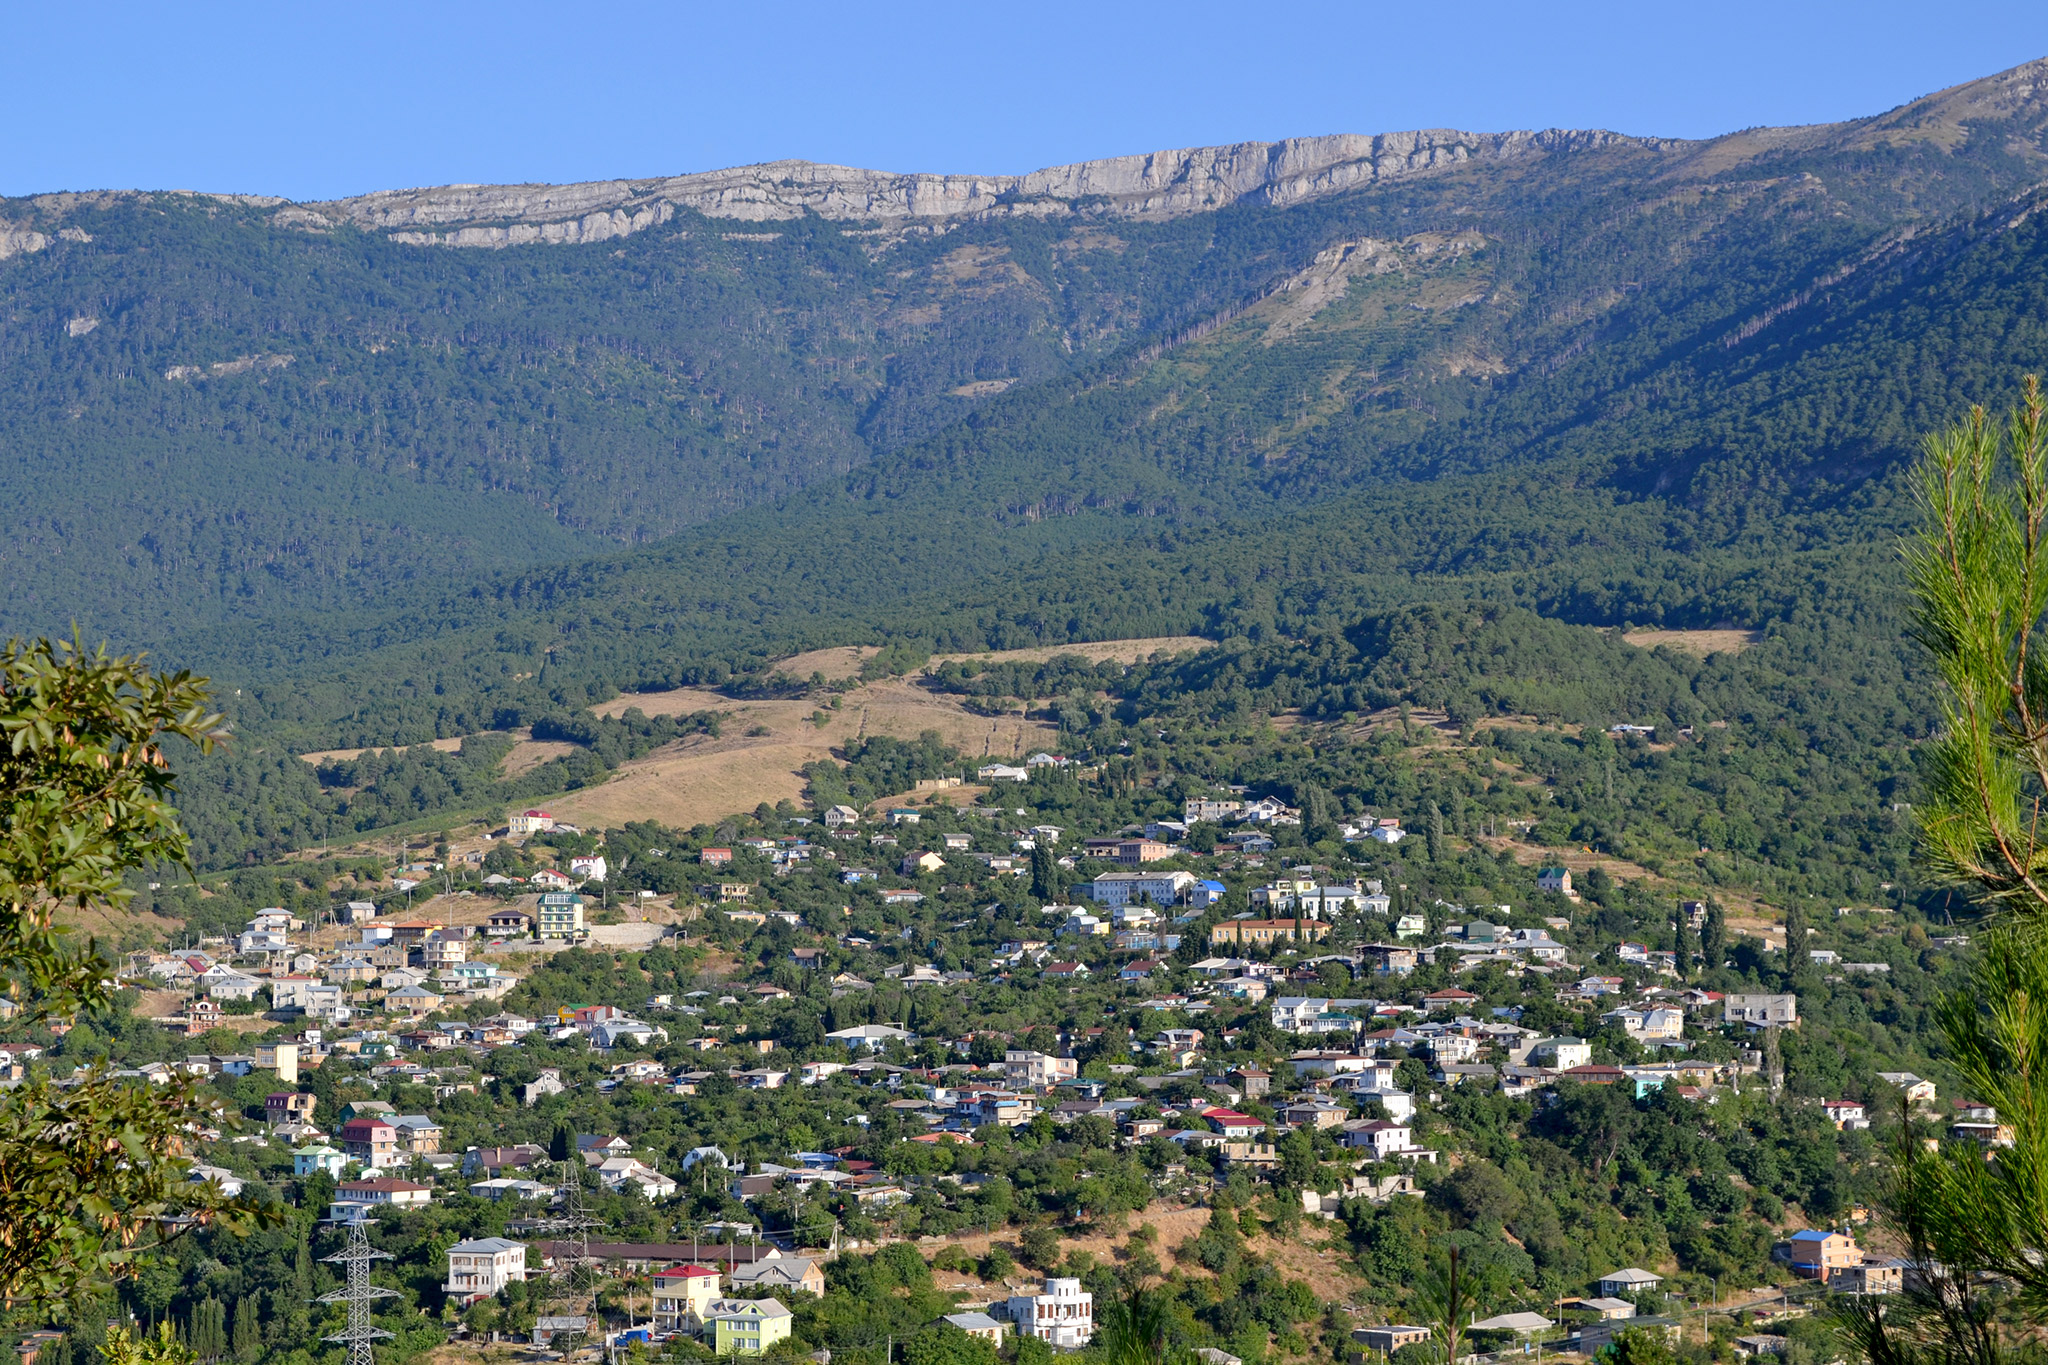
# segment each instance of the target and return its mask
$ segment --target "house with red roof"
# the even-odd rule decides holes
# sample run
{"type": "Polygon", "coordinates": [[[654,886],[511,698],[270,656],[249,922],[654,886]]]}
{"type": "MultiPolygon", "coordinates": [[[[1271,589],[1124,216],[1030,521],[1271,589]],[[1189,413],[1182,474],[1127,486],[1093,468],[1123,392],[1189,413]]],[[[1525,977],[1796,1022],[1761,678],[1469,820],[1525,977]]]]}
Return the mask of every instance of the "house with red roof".
{"type": "Polygon", "coordinates": [[[1205,1110],[1201,1116],[1217,1133],[1226,1138],[1241,1139],[1257,1137],[1265,1131],[1266,1125],[1264,1121],[1237,1111],[1219,1107],[1205,1110]]]}
{"type": "Polygon", "coordinates": [[[720,1271],[709,1266],[694,1263],[671,1266],[653,1274],[653,1316],[657,1328],[674,1332],[687,1332],[700,1328],[706,1320],[712,1302],[720,1297],[720,1271]]]}

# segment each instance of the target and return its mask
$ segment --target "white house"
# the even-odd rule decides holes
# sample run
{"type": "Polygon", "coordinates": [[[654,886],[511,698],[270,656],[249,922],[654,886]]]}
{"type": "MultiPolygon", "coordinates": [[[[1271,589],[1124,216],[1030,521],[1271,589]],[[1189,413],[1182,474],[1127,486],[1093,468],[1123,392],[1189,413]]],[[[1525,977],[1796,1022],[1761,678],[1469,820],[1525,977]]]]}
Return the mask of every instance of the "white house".
{"type": "Polygon", "coordinates": [[[551,1200],[556,1192],[554,1187],[524,1178],[500,1176],[472,1183],[466,1188],[471,1196],[496,1201],[509,1199],[542,1202],[551,1200]]]}
{"type": "Polygon", "coordinates": [[[245,1187],[245,1181],[226,1168],[208,1165],[195,1165],[189,1169],[187,1178],[190,1183],[217,1185],[224,1196],[231,1198],[239,1196],[245,1187]]]}
{"type": "Polygon", "coordinates": [[[1071,1057],[1055,1057],[1034,1050],[1012,1049],[1005,1052],[1005,1082],[1014,1088],[1044,1089],[1075,1078],[1078,1073],[1078,1061],[1071,1057]]]}
{"type": "Polygon", "coordinates": [[[550,813],[540,809],[530,809],[514,814],[508,819],[509,833],[515,837],[529,835],[535,833],[551,831],[555,825],[555,818],[550,813]]]}
{"type": "Polygon", "coordinates": [[[1531,1047],[1528,1054],[1531,1060],[1547,1064],[1559,1071],[1591,1064],[1591,1045],[1584,1040],[1570,1037],[1556,1037],[1539,1040],[1531,1047]]]}
{"type": "Polygon", "coordinates": [[[866,1024],[831,1032],[825,1035],[828,1039],[841,1043],[850,1048],[864,1047],[871,1051],[881,1051],[892,1041],[900,1041],[907,1045],[916,1041],[916,1036],[906,1029],[886,1024],[866,1024]]]}
{"type": "Polygon", "coordinates": [[[1280,996],[1270,1000],[1271,1021],[1275,1028],[1290,1032],[1306,1031],[1314,1021],[1329,1010],[1331,1002],[1326,998],[1280,996]]]}
{"type": "Polygon", "coordinates": [[[604,1161],[596,1168],[600,1179],[607,1188],[616,1192],[624,1190],[628,1184],[637,1185],[649,1200],[669,1197],[676,1193],[678,1186],[675,1180],[630,1157],[613,1157],[604,1161]]]}
{"type": "Polygon", "coordinates": [[[216,1001],[252,1001],[263,983],[257,978],[243,974],[221,964],[217,964],[199,976],[198,984],[207,997],[216,1001]]]}
{"type": "Polygon", "coordinates": [[[686,1154],[681,1164],[681,1170],[688,1172],[701,1162],[711,1162],[721,1168],[729,1169],[732,1163],[722,1150],[714,1146],[699,1146],[686,1154]]]}
{"type": "Polygon", "coordinates": [[[1648,1292],[1661,1284],[1662,1277],[1641,1269],[1631,1267],[1608,1273],[1598,1281],[1599,1293],[1604,1296],[1616,1296],[1648,1292]]]}
{"type": "Polygon", "coordinates": [[[526,1280],[526,1245],[507,1239],[494,1237],[456,1243],[448,1249],[449,1269],[445,1292],[464,1306],[494,1295],[511,1282],[526,1280]]]}
{"type": "Polygon", "coordinates": [[[271,978],[272,1007],[281,1010],[305,1010],[308,1000],[308,993],[324,984],[319,977],[290,975],[271,978]]]}
{"type": "Polygon", "coordinates": [[[1504,946],[1506,951],[1525,955],[1532,960],[1546,962],[1563,961],[1567,953],[1566,947],[1552,938],[1547,929],[1525,929],[1516,931],[1511,941],[1504,946]]]}
{"type": "Polygon", "coordinates": [[[1798,1023],[1796,994],[1728,994],[1723,1001],[1723,1022],[1771,1026],[1790,1026],[1798,1023]]]}
{"type": "Polygon", "coordinates": [[[1042,1293],[1012,1296],[1007,1303],[1009,1314],[1019,1336],[1034,1337],[1058,1348],[1073,1349],[1087,1345],[1093,1336],[1092,1294],[1082,1289],[1079,1278],[1047,1278],[1042,1293]]]}
{"type": "Polygon", "coordinates": [[[303,1177],[319,1171],[338,1177],[347,1163],[348,1157],[336,1148],[323,1144],[317,1144],[298,1149],[293,1152],[295,1176],[303,1177]]]}
{"type": "Polygon", "coordinates": [[[1147,899],[1157,904],[1173,904],[1198,881],[1193,874],[1185,871],[1167,872],[1112,872],[1098,875],[1086,890],[1096,904],[1117,906],[1147,899]]]}
{"type": "Polygon", "coordinates": [[[1437,1160],[1434,1149],[1418,1147],[1412,1143],[1412,1129],[1408,1122],[1392,1119],[1354,1121],[1344,1125],[1339,1134],[1340,1144],[1346,1147],[1370,1149],[1376,1161],[1400,1158],[1437,1160]]]}
{"type": "Polygon", "coordinates": [[[1388,1117],[1398,1122],[1407,1122],[1413,1119],[1416,1109],[1413,1094],[1389,1087],[1385,1088],[1356,1088],[1351,1091],[1352,1100],[1360,1104],[1375,1101],[1381,1104],[1388,1117]]]}
{"type": "Polygon", "coordinates": [[[604,1050],[610,1050],[623,1045],[638,1048],[649,1047],[656,1038],[666,1042],[669,1036],[666,1030],[660,1026],[629,1018],[621,1018],[601,1021],[592,1025],[587,1032],[592,1047],[604,1050]]]}
{"type": "Polygon", "coordinates": [[[338,1185],[330,1209],[330,1221],[339,1224],[363,1223],[377,1207],[411,1208],[431,1203],[431,1187],[400,1179],[383,1177],[347,1182],[338,1185]]]}

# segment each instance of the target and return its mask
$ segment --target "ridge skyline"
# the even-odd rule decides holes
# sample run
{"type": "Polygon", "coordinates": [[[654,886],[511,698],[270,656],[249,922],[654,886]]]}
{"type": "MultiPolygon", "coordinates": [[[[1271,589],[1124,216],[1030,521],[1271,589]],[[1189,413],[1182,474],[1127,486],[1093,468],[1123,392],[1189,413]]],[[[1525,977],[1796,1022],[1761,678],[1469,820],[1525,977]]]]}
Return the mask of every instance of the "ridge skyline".
{"type": "MultiPolygon", "coordinates": [[[[1625,145],[1680,158],[1671,170],[1708,155],[1721,168],[1773,150],[1828,143],[1831,135],[1864,131],[1940,143],[1967,136],[1972,119],[2032,113],[2035,133],[2048,124],[2048,56],[1926,94],[1875,114],[1835,122],[1739,128],[1701,139],[1560,126],[1482,132],[1446,127],[1327,134],[1173,147],[1048,165],[1019,174],[889,170],[789,157],[677,174],[554,182],[461,182],[376,190],[331,199],[295,200],[282,196],[190,190],[99,189],[24,195],[13,202],[53,207],[135,194],[168,193],[278,209],[278,225],[321,231],[347,223],[413,245],[486,246],[596,242],[667,222],[677,209],[744,222],[774,222],[813,212],[829,220],[892,223],[1075,213],[1081,201],[1099,201],[1102,216],[1162,218],[1249,203],[1280,207],[1390,179],[1483,163],[1625,145]]],[[[2048,163],[2048,147],[2039,136],[2018,149],[2048,163]]]]}

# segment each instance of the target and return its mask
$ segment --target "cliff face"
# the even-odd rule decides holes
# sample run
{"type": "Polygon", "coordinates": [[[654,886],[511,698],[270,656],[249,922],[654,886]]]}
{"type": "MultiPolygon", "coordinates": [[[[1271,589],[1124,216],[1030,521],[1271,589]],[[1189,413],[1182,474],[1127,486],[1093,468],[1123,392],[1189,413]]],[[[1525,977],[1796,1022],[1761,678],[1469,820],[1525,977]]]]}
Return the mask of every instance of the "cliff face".
{"type": "Polygon", "coordinates": [[[604,181],[562,186],[456,186],[375,193],[350,199],[286,207],[275,216],[279,224],[314,229],[347,223],[408,243],[492,247],[523,244],[598,242],[668,222],[678,208],[742,222],[774,222],[813,213],[831,220],[874,222],[889,226],[1008,216],[1062,216],[1083,212],[1114,217],[1157,218],[1208,211],[1236,203],[1283,206],[1385,180],[1481,161],[1513,160],[1619,144],[1657,148],[1682,145],[1597,131],[1558,131],[1483,134],[1433,130],[1379,135],[1341,135],[1157,152],[1055,167],[1020,176],[893,174],[793,160],[647,181],[604,181]]]}
{"type": "MultiPolygon", "coordinates": [[[[1988,133],[2019,161],[2048,169],[2048,58],[1932,94],[1868,119],[1798,128],[1755,128],[1700,141],[1636,137],[1600,130],[1545,130],[1482,134],[1440,129],[1370,135],[1347,134],[1152,152],[1049,168],[1017,176],[902,174],[791,160],[672,177],[553,185],[456,185],[380,192],[302,205],[254,195],[202,196],[270,208],[277,225],[316,232],[347,224],[409,244],[466,247],[598,243],[669,223],[679,210],[747,223],[770,223],[814,214],[829,220],[877,224],[884,232],[1003,217],[1161,219],[1242,204],[1282,207],[1376,183],[1467,166],[1628,147],[1656,154],[1660,175],[1716,174],[1763,154],[1783,150],[1862,150],[1920,142],[1951,151],[1988,133]]],[[[0,259],[42,251],[51,241],[43,225],[0,221],[0,259]]],[[[70,209],[127,197],[129,191],[34,196],[33,216],[59,223],[70,209]]]]}
{"type": "Polygon", "coordinates": [[[277,223],[316,231],[346,223],[412,244],[478,247],[605,241],[664,224],[680,209],[741,222],[774,222],[813,213],[830,220],[872,222],[891,229],[1004,216],[1159,218],[1210,211],[1232,204],[1284,206],[1378,182],[1482,162],[1516,161],[1623,145],[1661,153],[1671,171],[1724,167],[1774,149],[1925,142],[1952,149],[1989,125],[2000,125],[2009,153],[2048,166],[2048,59],[1932,94],[1875,117],[1796,129],[1752,129],[1701,142],[1635,137],[1599,130],[1549,130],[1481,134],[1448,130],[1315,137],[1154,152],[1050,168],[1019,176],[896,174],[792,160],[666,178],[591,182],[570,185],[454,186],[392,191],[282,208],[277,223]]]}

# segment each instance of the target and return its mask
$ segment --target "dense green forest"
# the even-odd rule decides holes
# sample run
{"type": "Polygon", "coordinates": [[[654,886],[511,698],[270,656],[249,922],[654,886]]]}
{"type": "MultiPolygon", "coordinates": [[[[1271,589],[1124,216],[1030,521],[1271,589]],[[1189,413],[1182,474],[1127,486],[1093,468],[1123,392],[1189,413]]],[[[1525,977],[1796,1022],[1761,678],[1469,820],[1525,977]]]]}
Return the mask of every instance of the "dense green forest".
{"type": "MultiPolygon", "coordinates": [[[[1908,256],[1884,256],[1732,346],[1741,323],[1815,266],[1796,212],[1780,205],[1728,250],[1769,279],[1737,300],[1690,269],[1620,294],[1598,320],[1546,328],[1526,304],[1490,324],[1508,374],[1443,376],[1443,348],[1475,344],[1440,336],[1430,364],[1374,370],[1358,350],[1385,329],[1344,315],[1361,291],[1428,288],[1435,277],[1374,276],[1282,341],[1259,311],[1139,368],[1116,364],[1002,394],[965,421],[836,480],[625,557],[465,583],[397,612],[279,620],[260,633],[214,629],[166,647],[247,684],[240,718],[306,743],[395,743],[477,730],[502,706],[581,705],[617,691],[730,680],[803,646],[902,638],[956,650],[1187,631],[1251,638],[1342,628],[1370,611],[1417,600],[1496,600],[1581,624],[1770,625],[1888,637],[1896,581],[1891,546],[1905,514],[1895,478],[1918,436],[1973,400],[2000,401],[2042,354],[2048,243],[2024,204],[1928,225],[1908,256]],[[1385,407],[1391,379],[1466,389],[1458,405],[1412,393],[1385,407]]],[[[1738,224],[1679,204],[1622,220],[1711,243],[1738,224]]],[[[1619,207],[1607,201],[1558,209],[1557,231],[1582,236],[1619,207]]],[[[1483,304],[1439,320],[1399,305],[1400,327],[1463,328],[1483,304]]],[[[1522,261],[1518,298],[1547,279],[1522,261]]],[[[1617,245],[1610,275],[1640,274],[1617,245]]],[[[1595,284],[1575,279],[1559,289],[1575,298],[1595,284]]],[[[1477,253],[1514,254],[1506,238],[1477,253]]]]}
{"type": "Polygon", "coordinates": [[[2030,216],[2045,119],[2013,75],[2011,99],[1966,87],[1876,120],[1700,144],[1564,143],[1532,161],[1467,164],[1278,209],[1246,204],[1172,219],[1003,218],[875,239],[818,218],[751,233],[694,217],[601,246],[459,251],[277,225],[264,206],[181,196],[79,196],[9,202],[0,211],[50,243],[0,264],[1,496],[14,515],[7,630],[105,632],[256,685],[289,676],[296,703],[249,709],[338,743],[411,741],[465,726],[551,650],[529,692],[600,690],[752,664],[801,642],[865,632],[1031,643],[1198,621],[1255,624],[1265,602],[1216,577],[1409,579],[1427,596],[1517,593],[1548,612],[1585,620],[1782,617],[1816,567],[1799,557],[1851,547],[1886,529],[1889,477],[1922,429],[1967,401],[1996,398],[2042,351],[2038,220],[2030,216]],[[657,542],[644,554],[591,559],[607,543],[657,542]]]}

